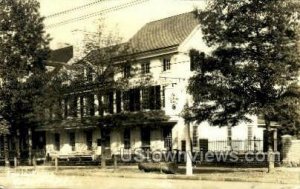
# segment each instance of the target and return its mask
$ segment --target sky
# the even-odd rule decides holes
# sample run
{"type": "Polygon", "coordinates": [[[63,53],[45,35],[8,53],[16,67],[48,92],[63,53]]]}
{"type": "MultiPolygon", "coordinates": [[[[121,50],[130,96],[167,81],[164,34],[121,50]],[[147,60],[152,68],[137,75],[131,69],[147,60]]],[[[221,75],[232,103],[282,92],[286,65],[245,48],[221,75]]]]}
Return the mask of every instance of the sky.
{"type": "Polygon", "coordinates": [[[126,41],[132,37],[142,26],[149,22],[167,17],[194,10],[195,7],[201,8],[205,7],[206,0],[97,0],[38,0],[40,3],[40,11],[41,15],[46,17],[45,22],[46,28],[46,32],[49,33],[52,39],[50,46],[53,49],[59,48],[65,46],[66,44],[77,45],[81,43],[83,35],[89,32],[97,32],[96,26],[101,22],[98,20],[104,20],[106,31],[117,31],[124,41],[126,41]],[[75,19],[93,13],[96,15],[87,19],[77,20],[66,24],[54,25],[57,23],[72,19],[75,19]],[[55,16],[48,16],[71,9],[74,11],[68,11],[55,16]],[[115,9],[115,7],[124,7],[126,8],[115,9]],[[89,6],[84,6],[88,4],[92,4],[89,6]]]}

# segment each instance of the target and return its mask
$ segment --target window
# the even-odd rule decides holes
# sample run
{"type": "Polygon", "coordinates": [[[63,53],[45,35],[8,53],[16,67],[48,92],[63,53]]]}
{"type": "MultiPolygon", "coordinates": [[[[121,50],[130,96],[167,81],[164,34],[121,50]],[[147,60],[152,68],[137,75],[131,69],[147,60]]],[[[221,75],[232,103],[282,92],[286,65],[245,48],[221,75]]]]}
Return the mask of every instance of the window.
{"type": "Polygon", "coordinates": [[[123,69],[125,70],[123,70],[124,78],[128,78],[131,77],[131,66],[129,65],[125,65],[123,69]]]}
{"type": "Polygon", "coordinates": [[[144,74],[150,73],[150,62],[146,62],[148,63],[142,63],[141,66],[141,73],[144,74]]]}
{"type": "Polygon", "coordinates": [[[138,88],[134,88],[136,89],[130,89],[129,96],[129,105],[130,111],[139,111],[140,109],[140,89],[138,88]]]}
{"type": "Polygon", "coordinates": [[[92,133],[93,135],[92,131],[87,131],[86,134],[86,140],[87,150],[92,150],[92,133]]]}
{"type": "Polygon", "coordinates": [[[171,66],[170,59],[165,59],[167,58],[163,59],[163,71],[166,71],[171,69],[171,66]]]}
{"type": "Polygon", "coordinates": [[[195,125],[194,124],[193,129],[192,144],[193,147],[197,147],[198,139],[198,132],[197,131],[198,127],[199,126],[195,125]]]}
{"type": "Polygon", "coordinates": [[[140,96],[140,89],[138,88],[133,88],[135,89],[131,89],[128,91],[124,91],[123,94],[123,107],[125,111],[139,111],[141,109],[140,96]]]}
{"type": "Polygon", "coordinates": [[[94,96],[93,94],[89,94],[87,98],[87,109],[86,111],[89,116],[94,116],[95,114],[95,104],[94,100],[95,102],[94,96]]]}
{"type": "Polygon", "coordinates": [[[232,128],[233,127],[229,126],[227,128],[227,145],[232,146],[232,128]]]}
{"type": "Polygon", "coordinates": [[[121,92],[120,91],[116,91],[116,112],[119,113],[121,112],[121,92]]]}
{"type": "Polygon", "coordinates": [[[84,115],[84,97],[80,97],[80,116],[83,117],[84,115]]]}
{"type": "Polygon", "coordinates": [[[112,114],[113,114],[114,110],[114,93],[112,92],[111,91],[108,95],[108,112],[112,114]]]}
{"type": "Polygon", "coordinates": [[[129,98],[130,100],[129,96],[130,98],[129,91],[124,91],[123,94],[123,107],[124,111],[129,111],[130,108],[129,107],[130,101],[129,98]]]}
{"type": "Polygon", "coordinates": [[[77,105],[78,107],[77,101],[77,97],[75,96],[74,95],[71,99],[70,112],[71,116],[76,117],[77,117],[77,105]]]}
{"type": "Polygon", "coordinates": [[[66,119],[69,115],[67,114],[69,114],[68,109],[68,98],[65,98],[64,101],[64,116],[66,119]]]}
{"type": "Polygon", "coordinates": [[[62,107],[63,109],[62,104],[62,102],[59,98],[57,105],[58,106],[56,112],[56,116],[58,119],[62,119],[62,107]]]}
{"type": "Polygon", "coordinates": [[[146,150],[150,149],[150,129],[148,128],[141,128],[141,133],[142,147],[145,151],[146,150]]]}
{"type": "Polygon", "coordinates": [[[104,111],[102,99],[102,95],[97,95],[98,103],[98,107],[99,115],[102,116],[104,115],[104,111]]]}
{"type": "Polygon", "coordinates": [[[142,105],[143,109],[157,110],[161,108],[161,101],[160,86],[158,85],[159,86],[155,86],[143,88],[142,93],[142,105]]]}
{"type": "Polygon", "coordinates": [[[104,96],[104,100],[103,98],[104,102],[103,101],[104,105],[104,106],[107,113],[113,114],[114,106],[114,100],[113,96],[114,98],[114,93],[112,92],[110,92],[105,95],[104,96]]]}
{"type": "Polygon", "coordinates": [[[76,133],[73,132],[69,133],[69,144],[71,147],[72,151],[75,151],[75,134],[76,133]]]}
{"type": "Polygon", "coordinates": [[[60,134],[56,133],[54,135],[54,150],[59,151],[60,151],[60,134]]]}
{"type": "Polygon", "coordinates": [[[164,128],[163,130],[164,146],[166,148],[169,150],[173,149],[172,148],[172,128],[168,127],[164,128]]]}
{"type": "Polygon", "coordinates": [[[127,127],[124,131],[124,149],[130,149],[131,144],[130,143],[130,129],[128,128],[127,127]]]}

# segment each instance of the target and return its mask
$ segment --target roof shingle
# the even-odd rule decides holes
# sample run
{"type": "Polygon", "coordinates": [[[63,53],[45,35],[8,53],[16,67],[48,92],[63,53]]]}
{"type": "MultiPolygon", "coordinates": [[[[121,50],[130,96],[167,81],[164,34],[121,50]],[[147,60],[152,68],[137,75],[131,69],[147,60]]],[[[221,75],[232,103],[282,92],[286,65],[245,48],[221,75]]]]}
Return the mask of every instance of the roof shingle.
{"type": "Polygon", "coordinates": [[[166,18],[148,23],[143,27],[133,36],[129,42],[134,51],[138,52],[142,52],[154,50],[178,45],[184,41],[191,33],[199,23],[198,19],[196,17],[193,12],[189,12],[178,15],[166,18]]]}

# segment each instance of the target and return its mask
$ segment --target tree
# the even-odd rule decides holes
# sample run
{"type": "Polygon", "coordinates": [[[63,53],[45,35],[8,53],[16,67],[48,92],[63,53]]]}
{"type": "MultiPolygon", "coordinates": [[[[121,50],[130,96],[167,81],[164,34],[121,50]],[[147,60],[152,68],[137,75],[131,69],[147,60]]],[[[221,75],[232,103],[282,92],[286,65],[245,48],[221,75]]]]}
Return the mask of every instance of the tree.
{"type": "Polygon", "coordinates": [[[4,138],[4,156],[5,166],[9,166],[9,157],[8,146],[7,135],[9,134],[9,130],[10,126],[8,122],[2,118],[1,117],[0,124],[0,136],[3,136],[4,138]]]}
{"type": "MultiPolygon", "coordinates": [[[[278,119],[299,119],[299,113],[298,108],[300,95],[298,81],[299,68],[298,27],[298,8],[294,2],[289,0],[245,0],[241,1],[231,0],[210,0],[205,11],[199,11],[197,15],[201,23],[204,41],[213,49],[211,53],[207,54],[193,50],[190,52],[191,60],[196,62],[197,74],[190,79],[188,89],[194,99],[194,103],[192,108],[193,115],[191,119],[200,122],[207,120],[213,125],[224,126],[235,126],[243,121],[250,122],[249,115],[262,115],[265,122],[265,126],[269,137],[271,128],[270,121],[281,121],[278,119]]],[[[269,141],[268,150],[268,156],[272,157],[272,147],[269,141]]],[[[275,162],[269,161],[268,166],[271,172],[275,162]]]]}
{"type": "MultiPolygon", "coordinates": [[[[35,106],[34,108],[35,100],[41,95],[45,80],[44,76],[45,70],[45,61],[48,57],[49,49],[49,36],[45,34],[43,19],[38,12],[39,4],[36,0],[17,0],[13,1],[9,0],[2,0],[0,6],[1,7],[0,20],[0,71],[1,84],[0,91],[0,100],[3,105],[0,109],[0,113],[4,119],[8,121],[12,128],[12,134],[16,133],[16,130],[22,130],[30,136],[30,130],[36,123],[37,117],[34,112],[35,106]]],[[[30,157],[31,149],[29,144],[29,159],[30,157]]]]}

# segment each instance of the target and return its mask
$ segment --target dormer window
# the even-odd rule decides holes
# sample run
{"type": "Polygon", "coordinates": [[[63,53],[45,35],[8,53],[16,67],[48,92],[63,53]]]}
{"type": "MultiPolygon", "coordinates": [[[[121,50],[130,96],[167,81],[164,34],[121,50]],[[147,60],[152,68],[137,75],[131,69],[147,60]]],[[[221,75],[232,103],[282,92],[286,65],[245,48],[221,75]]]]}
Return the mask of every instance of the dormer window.
{"type": "Polygon", "coordinates": [[[145,62],[147,63],[142,63],[141,66],[141,73],[144,74],[150,73],[150,62],[145,62]]]}
{"type": "Polygon", "coordinates": [[[163,71],[166,71],[171,69],[171,65],[170,60],[169,58],[164,58],[163,61],[163,71]]]}

